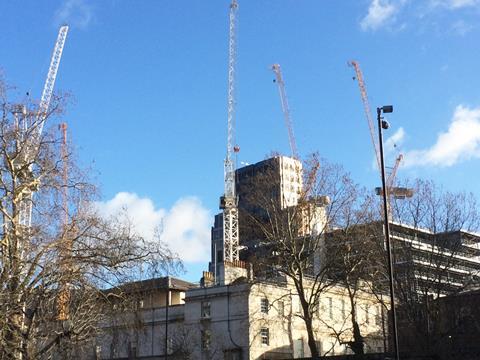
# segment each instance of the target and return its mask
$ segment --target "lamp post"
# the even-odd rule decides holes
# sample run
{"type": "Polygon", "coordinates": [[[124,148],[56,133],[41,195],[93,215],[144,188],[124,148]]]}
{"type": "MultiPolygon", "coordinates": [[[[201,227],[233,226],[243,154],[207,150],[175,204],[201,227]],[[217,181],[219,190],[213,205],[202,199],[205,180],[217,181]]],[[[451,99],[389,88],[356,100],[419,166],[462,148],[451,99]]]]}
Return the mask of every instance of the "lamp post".
{"type": "Polygon", "coordinates": [[[398,340],[397,325],[396,320],[395,299],[394,286],[393,265],[390,238],[390,234],[388,212],[388,196],[386,183],[384,159],[382,129],[388,129],[389,125],[388,122],[383,119],[382,113],[393,113],[393,106],[389,105],[377,108],[377,114],[379,137],[379,145],[381,165],[382,188],[383,192],[384,225],[387,250],[388,265],[389,279],[390,295],[392,318],[392,327],[395,357],[396,360],[400,359],[399,353],[398,340]]]}

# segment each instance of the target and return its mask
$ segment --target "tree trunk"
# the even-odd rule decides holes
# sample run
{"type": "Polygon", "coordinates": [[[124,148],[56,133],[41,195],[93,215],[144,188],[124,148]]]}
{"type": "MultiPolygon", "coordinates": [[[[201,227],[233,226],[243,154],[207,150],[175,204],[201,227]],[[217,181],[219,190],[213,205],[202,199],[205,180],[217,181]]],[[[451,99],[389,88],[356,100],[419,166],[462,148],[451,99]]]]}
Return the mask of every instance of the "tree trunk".
{"type": "Polygon", "coordinates": [[[308,345],[310,349],[312,359],[319,359],[319,353],[318,351],[312,324],[312,319],[309,315],[308,320],[306,317],[305,322],[307,331],[308,341],[308,345]]]}
{"type": "Polygon", "coordinates": [[[359,327],[356,317],[356,311],[354,299],[354,294],[350,290],[350,288],[348,288],[351,306],[351,317],[353,332],[353,341],[349,342],[349,346],[356,355],[364,355],[364,340],[359,327]]]}
{"type": "Polygon", "coordinates": [[[352,321],[353,325],[353,340],[350,344],[350,346],[353,352],[357,355],[363,355],[364,353],[364,341],[360,331],[360,329],[357,321],[354,320],[352,321]]]}

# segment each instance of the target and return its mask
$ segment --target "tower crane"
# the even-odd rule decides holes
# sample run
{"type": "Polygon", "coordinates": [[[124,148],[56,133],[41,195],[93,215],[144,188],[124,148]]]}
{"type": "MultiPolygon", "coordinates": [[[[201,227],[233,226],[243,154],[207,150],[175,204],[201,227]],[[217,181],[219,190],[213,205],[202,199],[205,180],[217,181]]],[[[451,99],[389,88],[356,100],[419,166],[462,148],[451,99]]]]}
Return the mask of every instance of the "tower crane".
{"type": "MultiPolygon", "coordinates": [[[[34,119],[33,123],[29,124],[32,129],[33,127],[32,137],[27,150],[27,157],[32,157],[36,152],[40,144],[43,128],[47,115],[53,93],[54,86],[60,62],[69,27],[65,25],[60,27],[56,42],[54,48],[45,84],[42,93],[37,115],[34,119]]],[[[33,194],[31,191],[22,203],[19,218],[20,224],[28,228],[31,226],[32,208],[32,198],[33,194]]]]}
{"type": "MultiPolygon", "coordinates": [[[[377,162],[378,168],[381,172],[381,167],[379,147],[375,134],[375,129],[368,97],[363,75],[358,62],[353,60],[347,63],[354,68],[360,91],[363,105],[368,124],[377,162]]],[[[408,188],[398,187],[394,187],[397,171],[403,159],[403,155],[401,153],[396,159],[395,164],[391,172],[386,181],[388,213],[391,214],[391,197],[400,199],[413,196],[413,190],[408,188]]],[[[376,190],[377,195],[383,195],[382,189],[378,187],[374,190],[376,190]]]]}
{"type": "Polygon", "coordinates": [[[387,188],[392,188],[394,184],[397,172],[400,165],[403,159],[403,154],[399,154],[399,155],[396,159],[395,164],[388,178],[387,179],[387,188]]]}
{"type": "MultiPolygon", "coordinates": [[[[356,76],[356,80],[357,80],[366,117],[369,128],[371,140],[373,145],[378,168],[379,169],[381,168],[379,147],[375,133],[375,128],[370,105],[369,103],[367,91],[362,72],[360,66],[358,62],[352,59],[348,64],[354,68],[356,76]]],[[[397,171],[400,164],[403,159],[403,155],[401,153],[397,158],[394,167],[387,180],[387,187],[391,189],[395,181],[397,171]]]]}
{"type": "Polygon", "coordinates": [[[352,59],[348,64],[354,68],[360,92],[365,114],[369,127],[370,135],[376,158],[378,169],[380,169],[381,165],[380,161],[379,148],[378,144],[376,140],[374,121],[373,122],[372,114],[368,98],[366,87],[363,79],[363,75],[358,62],[352,59]]]}
{"type": "Polygon", "coordinates": [[[235,81],[236,59],[236,16],[238,5],[236,0],[231,1],[229,15],[229,45],[228,49],[229,53],[228,64],[228,88],[227,111],[227,148],[226,157],[224,163],[224,194],[220,200],[220,207],[223,211],[223,229],[224,251],[224,260],[229,261],[239,260],[239,236],[238,213],[238,201],[235,189],[235,170],[234,153],[238,152],[239,148],[235,144],[235,81]]]}
{"type": "Polygon", "coordinates": [[[53,93],[54,86],[59,66],[63,51],[69,27],[66,25],[60,27],[59,31],[53,52],[45,84],[43,89],[41,98],[39,106],[38,116],[36,119],[37,131],[39,137],[42,134],[43,126],[46,118],[53,93]]]}
{"type": "Polygon", "coordinates": [[[298,159],[298,154],[293,128],[288,100],[286,93],[285,86],[280,66],[279,64],[273,64],[271,68],[274,72],[276,76],[276,82],[278,86],[282,108],[285,120],[285,123],[288,131],[289,143],[291,151],[292,158],[298,159]]]}

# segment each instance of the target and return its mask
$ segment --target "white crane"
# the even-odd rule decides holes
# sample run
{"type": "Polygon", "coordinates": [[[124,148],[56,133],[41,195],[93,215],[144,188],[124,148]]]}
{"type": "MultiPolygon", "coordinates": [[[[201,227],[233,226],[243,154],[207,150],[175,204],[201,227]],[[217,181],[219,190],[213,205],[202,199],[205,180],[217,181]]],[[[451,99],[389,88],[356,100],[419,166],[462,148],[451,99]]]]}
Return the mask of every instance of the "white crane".
{"type": "Polygon", "coordinates": [[[234,152],[238,152],[238,148],[235,144],[235,78],[236,56],[236,13],[238,8],[238,4],[236,0],[232,0],[230,7],[229,18],[229,50],[228,73],[228,97],[227,108],[228,112],[227,141],[227,151],[224,163],[224,194],[221,199],[219,208],[223,209],[223,224],[224,258],[225,261],[233,261],[239,259],[238,247],[239,243],[238,209],[237,207],[238,203],[235,188],[235,173],[234,152]]]}
{"type": "Polygon", "coordinates": [[[279,64],[273,64],[272,69],[276,76],[276,81],[278,85],[281,102],[283,112],[288,133],[289,141],[291,152],[292,158],[299,159],[298,155],[291,117],[290,113],[290,109],[288,103],[288,99],[286,94],[285,85],[282,74],[281,69],[279,64]]]}
{"type": "MultiPolygon", "coordinates": [[[[32,124],[29,124],[31,129],[33,129],[31,139],[27,145],[27,159],[32,157],[37,151],[40,144],[43,128],[48,112],[53,92],[55,82],[68,30],[68,26],[65,25],[60,27],[59,31],[53,52],[47,76],[39,105],[37,116],[35,116],[32,124]]],[[[31,225],[33,192],[30,192],[21,204],[21,207],[19,219],[20,224],[24,226],[28,229],[31,225]]]]}

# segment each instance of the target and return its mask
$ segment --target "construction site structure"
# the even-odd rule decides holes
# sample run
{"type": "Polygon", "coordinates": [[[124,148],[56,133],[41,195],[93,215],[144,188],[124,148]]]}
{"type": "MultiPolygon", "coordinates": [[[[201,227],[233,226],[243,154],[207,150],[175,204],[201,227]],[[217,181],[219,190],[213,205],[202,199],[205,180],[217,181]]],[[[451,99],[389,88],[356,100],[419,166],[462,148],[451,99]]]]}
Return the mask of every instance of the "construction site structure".
{"type": "Polygon", "coordinates": [[[238,251],[239,241],[238,208],[238,201],[235,189],[235,166],[234,153],[238,152],[239,148],[235,144],[235,83],[236,61],[236,16],[238,5],[237,0],[232,0],[230,5],[229,20],[229,46],[228,71],[227,128],[227,148],[226,157],[224,163],[224,194],[220,200],[220,207],[223,211],[223,224],[224,260],[229,261],[239,260],[239,255],[238,251]]]}
{"type": "MultiPolygon", "coordinates": [[[[26,156],[30,159],[37,151],[39,145],[40,147],[41,137],[45,121],[47,117],[59,66],[68,32],[69,27],[65,25],[60,27],[56,42],[54,48],[46,80],[43,89],[39,105],[37,114],[28,125],[25,121],[25,126],[33,130],[30,142],[27,147],[28,148],[26,156]]],[[[31,225],[33,192],[30,192],[22,203],[19,219],[20,224],[28,229],[31,225]]]]}
{"type": "Polygon", "coordinates": [[[380,169],[380,163],[379,146],[376,140],[375,127],[373,119],[370,105],[367,92],[366,86],[364,81],[363,74],[357,61],[353,60],[347,63],[354,68],[356,76],[355,77],[357,81],[359,88],[364,109],[365,114],[369,128],[371,140],[373,145],[376,159],[377,163],[378,169],[380,169]]]}
{"type": "MultiPolygon", "coordinates": [[[[354,60],[347,63],[355,69],[355,79],[357,80],[366,117],[369,128],[371,140],[373,145],[378,168],[381,175],[381,163],[379,147],[375,133],[375,127],[373,119],[364,78],[359,63],[354,60]]],[[[390,196],[391,196],[397,199],[401,199],[406,197],[410,197],[414,194],[412,189],[400,188],[394,186],[398,169],[403,159],[403,154],[400,154],[396,159],[394,166],[386,181],[388,200],[390,204],[390,196]]],[[[376,188],[377,195],[382,195],[383,193],[380,188],[376,188]]]]}
{"type": "Polygon", "coordinates": [[[275,82],[276,82],[278,86],[281,103],[283,113],[288,133],[289,143],[291,151],[291,156],[296,159],[299,159],[293,128],[292,119],[285,88],[285,83],[282,75],[281,68],[279,64],[273,64],[271,68],[276,76],[275,82]]]}

